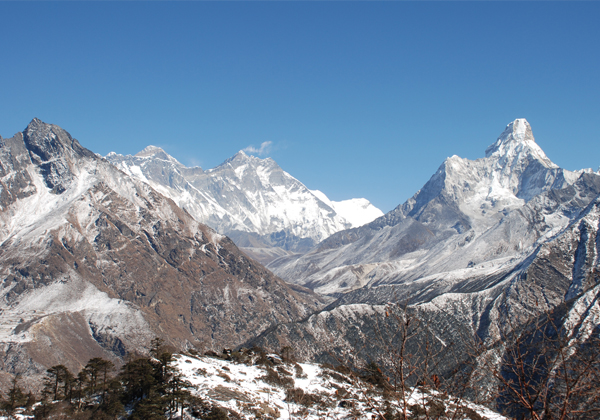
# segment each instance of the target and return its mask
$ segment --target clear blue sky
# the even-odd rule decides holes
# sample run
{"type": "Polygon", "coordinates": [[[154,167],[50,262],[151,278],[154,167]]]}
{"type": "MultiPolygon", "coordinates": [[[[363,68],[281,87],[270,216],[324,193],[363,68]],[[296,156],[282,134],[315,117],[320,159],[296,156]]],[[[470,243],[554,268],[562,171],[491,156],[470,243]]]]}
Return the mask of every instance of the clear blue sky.
{"type": "Polygon", "coordinates": [[[512,119],[524,117],[532,124],[537,141],[554,162],[568,169],[600,166],[600,2],[40,2],[0,2],[0,134],[6,138],[24,129],[33,116],[64,127],[86,147],[105,156],[110,151],[132,155],[149,144],[161,146],[184,164],[212,168],[245,147],[272,142],[266,153],[311,189],[319,189],[335,200],[364,196],[386,212],[416,193],[448,155],[478,159],[512,119]]]}

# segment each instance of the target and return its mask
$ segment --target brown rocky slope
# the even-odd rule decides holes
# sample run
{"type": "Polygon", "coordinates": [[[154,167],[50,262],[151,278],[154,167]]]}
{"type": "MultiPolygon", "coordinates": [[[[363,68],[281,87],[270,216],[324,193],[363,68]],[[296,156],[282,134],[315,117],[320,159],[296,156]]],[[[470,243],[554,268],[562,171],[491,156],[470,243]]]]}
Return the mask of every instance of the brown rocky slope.
{"type": "Polygon", "coordinates": [[[228,238],[197,222],[186,212],[145,184],[135,181],[81,145],[60,127],[34,119],[24,131],[5,141],[0,154],[0,370],[13,374],[20,373],[31,377],[41,373],[49,366],[63,363],[76,372],[91,357],[100,356],[116,360],[133,351],[142,351],[152,337],[161,336],[177,347],[220,348],[239,345],[275,324],[303,319],[322,304],[317,296],[303,288],[289,286],[259,264],[246,257],[228,238]]]}

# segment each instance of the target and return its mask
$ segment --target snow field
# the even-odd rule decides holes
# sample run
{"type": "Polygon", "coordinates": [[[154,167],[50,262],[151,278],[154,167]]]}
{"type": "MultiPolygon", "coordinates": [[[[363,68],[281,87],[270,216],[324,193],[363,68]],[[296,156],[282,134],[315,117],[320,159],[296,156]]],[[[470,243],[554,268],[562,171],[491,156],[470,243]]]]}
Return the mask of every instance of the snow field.
{"type": "MultiPolygon", "coordinates": [[[[273,367],[274,371],[283,369],[291,374],[294,383],[293,387],[302,389],[304,395],[313,394],[319,395],[323,404],[300,404],[286,400],[286,390],[265,381],[266,370],[264,366],[239,364],[216,358],[201,356],[177,355],[175,365],[184,378],[196,387],[192,392],[211,403],[235,411],[246,419],[254,418],[257,412],[283,419],[301,418],[309,420],[326,419],[371,419],[383,411],[384,401],[381,394],[367,384],[312,363],[298,363],[299,369],[292,364],[286,363],[273,367]]],[[[425,393],[413,388],[409,397],[409,405],[417,404],[424,405],[431,399],[441,398],[441,394],[434,391],[425,393]]],[[[490,420],[506,420],[502,416],[484,407],[464,402],[463,406],[468,407],[490,420]]],[[[398,401],[390,400],[392,406],[398,406],[398,401]]],[[[275,360],[280,360],[278,356],[270,355],[275,360]]],[[[466,419],[465,415],[456,417],[466,419]]]]}

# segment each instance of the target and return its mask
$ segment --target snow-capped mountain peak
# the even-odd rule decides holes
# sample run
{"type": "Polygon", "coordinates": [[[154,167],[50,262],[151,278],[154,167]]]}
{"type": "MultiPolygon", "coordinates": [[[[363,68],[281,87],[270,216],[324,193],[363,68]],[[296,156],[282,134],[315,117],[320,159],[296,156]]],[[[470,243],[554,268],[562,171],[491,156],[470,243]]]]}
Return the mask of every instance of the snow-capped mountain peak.
{"type": "Polygon", "coordinates": [[[535,141],[530,124],[525,119],[521,118],[509,123],[496,142],[487,148],[485,153],[487,158],[494,158],[499,160],[503,166],[511,161],[515,163],[529,157],[539,161],[548,168],[558,168],[558,166],[551,161],[535,141]]]}
{"type": "Polygon", "coordinates": [[[204,171],[187,168],[155,146],[151,146],[134,156],[108,155],[107,159],[121,170],[149,184],[172,199],[196,219],[229,236],[241,246],[255,248],[270,248],[274,246],[296,251],[304,250],[340,230],[369,222],[383,213],[372,205],[366,200],[332,203],[322,194],[316,195],[303,184],[285,171],[271,158],[264,159],[248,154],[242,150],[216,167],[204,171]]]}
{"type": "Polygon", "coordinates": [[[510,139],[521,142],[526,141],[535,141],[533,137],[532,130],[530,125],[526,119],[522,118],[519,118],[508,124],[504,132],[500,136],[501,139],[510,139]]]}
{"type": "Polygon", "coordinates": [[[242,150],[240,150],[233,156],[229,159],[224,162],[224,163],[235,162],[242,162],[251,161],[253,157],[247,154],[242,150]]]}
{"type": "Polygon", "coordinates": [[[279,165],[271,158],[267,158],[263,159],[246,153],[242,150],[240,151],[216,167],[207,171],[215,171],[224,167],[229,166],[236,168],[247,164],[251,164],[257,167],[260,166],[269,166],[280,169],[279,165]]]}
{"type": "Polygon", "coordinates": [[[0,150],[0,289],[0,341],[4,357],[12,360],[10,370],[41,376],[47,367],[58,364],[81,367],[92,355],[116,359],[131,350],[140,348],[159,332],[175,343],[194,343],[196,337],[209,337],[218,346],[234,347],[274,323],[289,322],[308,314],[295,292],[261,266],[248,259],[229,239],[200,224],[173,202],[148,185],[155,184],[169,192],[202,175],[200,168],[185,168],[177,173],[178,166],[167,160],[112,154],[105,160],[84,148],[63,129],[36,119],[24,131],[5,141],[0,150]],[[108,158],[122,161],[120,168],[136,172],[130,176],[109,163],[108,158]],[[139,180],[144,174],[150,175],[144,183],[139,180]],[[216,334],[203,329],[214,326],[216,334]],[[232,326],[239,326],[235,332],[229,332],[232,326]]]}
{"type": "Polygon", "coordinates": [[[145,148],[133,156],[140,158],[152,158],[171,162],[179,166],[184,166],[173,157],[167,153],[161,148],[153,145],[150,145],[145,148]]]}
{"type": "Polygon", "coordinates": [[[145,148],[136,154],[135,156],[142,157],[151,156],[159,154],[166,154],[162,148],[152,145],[150,145],[145,148]]]}
{"type": "Polygon", "coordinates": [[[535,143],[530,124],[524,119],[517,119],[507,125],[505,129],[498,138],[495,143],[489,146],[486,150],[486,157],[498,156],[504,154],[510,147],[514,147],[520,144],[527,143],[535,143]]]}
{"type": "Polygon", "coordinates": [[[385,214],[379,209],[372,205],[367,199],[361,198],[357,198],[340,201],[339,202],[331,201],[325,194],[318,190],[310,190],[314,195],[326,204],[332,208],[348,222],[354,227],[358,227],[368,223],[385,214]]]}
{"type": "Polygon", "coordinates": [[[390,283],[411,281],[440,273],[464,270],[493,259],[512,258],[518,261],[525,249],[536,246],[538,239],[554,234],[564,228],[574,214],[600,191],[600,180],[592,173],[567,171],[554,165],[535,142],[529,125],[525,119],[518,119],[509,124],[497,140],[488,150],[486,157],[474,160],[454,156],[447,158],[427,183],[411,198],[384,216],[356,230],[338,232],[303,257],[274,260],[268,267],[287,281],[297,281],[323,293],[341,293],[367,284],[390,283]]]}

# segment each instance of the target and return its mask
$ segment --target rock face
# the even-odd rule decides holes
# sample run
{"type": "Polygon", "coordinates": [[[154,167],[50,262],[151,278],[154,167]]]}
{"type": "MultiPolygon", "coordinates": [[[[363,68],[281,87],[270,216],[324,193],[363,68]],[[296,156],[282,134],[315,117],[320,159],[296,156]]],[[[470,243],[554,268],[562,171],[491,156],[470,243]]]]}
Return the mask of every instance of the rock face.
{"type": "Polygon", "coordinates": [[[1,369],[13,373],[22,373],[30,377],[45,371],[46,367],[63,362],[76,372],[90,357],[99,356],[116,359],[131,351],[142,350],[154,336],[162,336],[178,347],[222,348],[236,346],[276,323],[289,322],[305,317],[322,303],[317,296],[303,288],[292,288],[240,252],[230,239],[197,222],[185,211],[146,184],[133,179],[82,146],[61,128],[34,119],[24,131],[5,141],[0,153],[0,348],[3,353],[1,369]]]}
{"type": "Polygon", "coordinates": [[[197,220],[230,237],[249,254],[264,262],[291,252],[304,252],[334,233],[347,228],[359,226],[384,214],[364,199],[347,200],[342,202],[331,202],[321,191],[311,191],[299,181],[284,171],[271,158],[263,159],[247,155],[242,151],[215,168],[205,171],[200,168],[187,168],[161,149],[150,146],[134,156],[124,156],[112,152],[105,158],[123,171],[147,183],[166,196],[171,198],[197,220]]]}
{"type": "Polygon", "coordinates": [[[553,164],[534,141],[530,126],[525,120],[519,119],[510,124],[494,144],[487,149],[486,157],[473,161],[454,156],[446,160],[423,188],[409,200],[384,216],[362,227],[336,233],[302,256],[287,256],[274,261],[268,266],[283,278],[339,298],[325,310],[301,322],[276,326],[252,342],[274,347],[287,341],[299,343],[306,357],[327,360],[331,354],[383,354],[382,338],[391,340],[399,326],[384,315],[390,302],[408,303],[410,311],[416,312],[436,341],[453,344],[456,356],[465,355],[474,342],[494,343],[501,338],[501,329],[518,327],[563,304],[569,307],[572,327],[588,321],[590,331],[600,325],[598,299],[600,276],[600,176],[589,169],[572,173],[553,164]],[[574,322],[577,312],[583,319],[574,322]]]}
{"type": "Polygon", "coordinates": [[[69,361],[74,372],[92,356],[115,358],[144,347],[157,334],[180,347],[218,348],[257,344],[275,350],[292,344],[301,358],[332,362],[332,357],[383,358],[398,339],[398,321],[389,315],[390,303],[408,303],[407,311],[426,326],[423,337],[444,355],[439,374],[451,372],[476,342],[496,343],[505,327],[516,328],[545,313],[562,307],[561,323],[583,343],[600,323],[600,175],[590,170],[572,172],[556,167],[536,144],[526,120],[513,121],[480,160],[449,157],[421,190],[405,203],[367,225],[335,233],[303,255],[285,255],[268,265],[296,286],[289,286],[240,252],[232,241],[199,222],[159,192],[164,191],[198,213],[215,211],[215,223],[231,222],[233,236],[257,250],[279,244],[291,251],[307,238],[299,234],[303,219],[324,237],[318,226],[335,226],[329,216],[336,206],[322,198],[314,207],[305,187],[276,167],[275,163],[239,154],[212,171],[185,167],[159,149],[150,147],[136,157],[109,157],[112,161],[138,178],[131,177],[84,148],[60,128],[34,119],[24,132],[2,141],[0,160],[0,328],[1,371],[33,376],[48,366],[69,361]],[[254,209],[259,209],[244,195],[246,190],[257,191],[271,213],[235,217],[207,193],[230,196],[254,209]],[[296,197],[307,209],[289,228],[281,214],[291,214],[290,207],[278,208],[276,197],[296,197]],[[245,223],[260,225],[265,217],[279,229],[270,233],[251,232],[245,223]],[[322,299],[302,286],[330,295],[329,305],[323,309],[322,299]]]}

